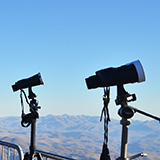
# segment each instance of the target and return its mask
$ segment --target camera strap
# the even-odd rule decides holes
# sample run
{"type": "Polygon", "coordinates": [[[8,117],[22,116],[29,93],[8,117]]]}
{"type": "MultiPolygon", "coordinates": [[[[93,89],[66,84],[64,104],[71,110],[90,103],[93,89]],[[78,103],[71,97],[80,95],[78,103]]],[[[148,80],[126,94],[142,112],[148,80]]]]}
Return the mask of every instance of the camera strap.
{"type": "Polygon", "coordinates": [[[27,103],[29,106],[29,104],[26,94],[22,88],[20,92],[21,106],[22,110],[22,114],[24,114],[24,106],[22,92],[24,95],[27,103]]]}
{"type": "Polygon", "coordinates": [[[103,116],[104,114],[104,141],[102,151],[100,158],[100,160],[110,160],[110,158],[108,146],[108,124],[110,120],[110,118],[108,106],[110,99],[110,88],[106,87],[106,90],[104,87],[104,91],[103,100],[104,106],[101,113],[100,121],[102,121],[103,116]]]}
{"type": "Polygon", "coordinates": [[[24,90],[21,89],[20,94],[21,104],[22,112],[21,116],[22,120],[21,121],[21,125],[24,127],[28,127],[31,123],[31,114],[25,114],[24,109],[23,97],[23,93],[24,94],[27,104],[29,104],[27,97],[24,91],[24,90]]]}
{"type": "Polygon", "coordinates": [[[22,90],[20,92],[21,106],[22,110],[22,114],[24,114],[24,106],[23,101],[22,90]]]}

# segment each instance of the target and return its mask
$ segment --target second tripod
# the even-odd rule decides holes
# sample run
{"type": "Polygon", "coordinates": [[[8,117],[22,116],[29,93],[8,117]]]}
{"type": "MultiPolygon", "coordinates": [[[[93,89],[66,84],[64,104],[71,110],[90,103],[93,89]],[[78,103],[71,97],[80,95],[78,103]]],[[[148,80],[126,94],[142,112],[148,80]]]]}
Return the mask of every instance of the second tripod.
{"type": "Polygon", "coordinates": [[[38,153],[36,153],[36,119],[39,118],[38,109],[40,109],[40,106],[39,108],[38,103],[36,99],[35,100],[36,95],[33,92],[30,86],[29,90],[29,94],[28,98],[30,99],[30,102],[28,102],[27,97],[24,91],[22,90],[21,89],[21,94],[20,98],[21,97],[22,113],[22,118],[21,125],[24,127],[29,127],[30,123],[31,125],[31,133],[30,146],[29,148],[30,152],[25,154],[24,159],[25,160],[33,160],[36,156],[38,160],[42,160],[42,156],[38,153]],[[23,104],[22,93],[25,95],[26,101],[29,105],[30,109],[30,113],[26,114],[24,112],[24,108],[23,104]]]}

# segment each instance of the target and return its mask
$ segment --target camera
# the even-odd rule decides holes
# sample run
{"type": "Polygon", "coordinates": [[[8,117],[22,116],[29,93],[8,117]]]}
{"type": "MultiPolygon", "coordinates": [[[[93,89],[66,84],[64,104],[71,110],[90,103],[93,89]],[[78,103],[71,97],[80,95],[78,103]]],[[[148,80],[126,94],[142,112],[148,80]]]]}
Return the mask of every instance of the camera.
{"type": "Polygon", "coordinates": [[[122,66],[115,68],[112,67],[104,69],[97,71],[95,75],[91,76],[90,77],[85,79],[86,80],[87,88],[90,89],[94,89],[100,87],[106,87],[118,85],[121,85],[129,83],[141,82],[145,81],[145,74],[142,66],[139,60],[137,60],[122,66]]]}
{"type": "Polygon", "coordinates": [[[41,74],[39,73],[31,77],[17,81],[13,86],[12,84],[12,88],[14,92],[20,89],[30,88],[31,87],[44,84],[42,78],[41,79],[41,74]]]}

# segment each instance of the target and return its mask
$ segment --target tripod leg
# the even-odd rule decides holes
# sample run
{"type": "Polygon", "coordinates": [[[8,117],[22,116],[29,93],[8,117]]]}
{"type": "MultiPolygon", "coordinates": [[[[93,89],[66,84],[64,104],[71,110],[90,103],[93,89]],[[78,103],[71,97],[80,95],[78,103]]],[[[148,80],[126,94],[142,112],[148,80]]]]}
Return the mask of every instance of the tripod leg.
{"type": "Polygon", "coordinates": [[[142,152],[142,153],[137,154],[130,157],[129,156],[129,160],[135,159],[139,157],[147,157],[147,154],[142,152]]]}
{"type": "Polygon", "coordinates": [[[27,152],[24,156],[24,159],[22,160],[29,160],[29,154],[27,152]]]}
{"type": "Polygon", "coordinates": [[[37,153],[36,156],[38,160],[43,160],[42,155],[39,153],[37,153]]]}

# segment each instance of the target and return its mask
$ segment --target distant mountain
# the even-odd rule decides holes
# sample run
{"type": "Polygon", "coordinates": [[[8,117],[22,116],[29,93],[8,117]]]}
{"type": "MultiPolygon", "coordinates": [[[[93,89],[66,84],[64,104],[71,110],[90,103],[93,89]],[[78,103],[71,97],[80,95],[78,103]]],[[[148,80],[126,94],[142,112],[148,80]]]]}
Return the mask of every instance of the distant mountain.
{"type": "MultiPolygon", "coordinates": [[[[56,116],[50,115],[41,117],[37,121],[37,143],[37,149],[39,149],[57,154],[82,160],[98,160],[100,156],[102,150],[103,138],[104,131],[103,130],[103,122],[100,121],[98,116],[87,116],[83,115],[79,116],[71,116],[66,114],[61,116],[56,116]]],[[[131,119],[132,123],[129,127],[128,150],[128,154],[131,155],[144,151],[142,152],[148,153],[148,158],[140,158],[138,159],[155,160],[160,160],[160,124],[156,121],[144,121],[146,122],[132,120],[131,119]]],[[[24,128],[20,125],[21,119],[18,117],[4,117],[0,119],[0,139],[2,140],[11,142],[19,144],[25,152],[28,151],[30,142],[30,127],[24,128]]],[[[110,153],[112,159],[116,159],[120,155],[121,135],[121,126],[119,120],[112,119],[109,125],[109,142],[108,142],[110,153]]]]}

